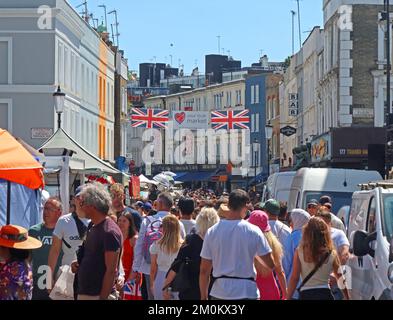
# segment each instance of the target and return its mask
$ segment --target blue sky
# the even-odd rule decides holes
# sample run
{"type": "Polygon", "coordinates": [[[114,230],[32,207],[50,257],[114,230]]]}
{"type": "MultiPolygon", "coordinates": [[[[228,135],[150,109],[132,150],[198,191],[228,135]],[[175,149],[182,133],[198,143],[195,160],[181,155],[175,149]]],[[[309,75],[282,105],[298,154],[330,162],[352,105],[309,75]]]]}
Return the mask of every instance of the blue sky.
{"type": "MultiPolygon", "coordinates": [[[[258,61],[261,50],[268,55],[271,61],[282,61],[292,53],[291,28],[292,24],[290,10],[298,11],[296,1],[288,0],[163,0],[88,0],[89,9],[101,21],[104,14],[103,8],[97,8],[101,4],[107,4],[108,11],[117,8],[119,16],[120,47],[126,52],[131,70],[138,70],[139,63],[146,62],[163,62],[170,63],[171,54],[174,67],[183,64],[185,73],[189,74],[196,65],[204,72],[204,55],[218,52],[218,35],[221,35],[221,46],[225,51],[225,55],[229,49],[231,55],[236,59],[242,60],[242,65],[246,66],[258,61]]],[[[308,36],[307,32],[317,25],[323,26],[322,0],[300,0],[301,11],[302,41],[308,36]]],[[[295,45],[295,52],[299,47],[297,21],[296,16],[295,45]]],[[[74,6],[81,4],[84,0],[68,0],[74,6]]],[[[113,23],[113,15],[108,17],[108,24],[113,23]]],[[[82,12],[82,7],[77,10],[82,12]]]]}

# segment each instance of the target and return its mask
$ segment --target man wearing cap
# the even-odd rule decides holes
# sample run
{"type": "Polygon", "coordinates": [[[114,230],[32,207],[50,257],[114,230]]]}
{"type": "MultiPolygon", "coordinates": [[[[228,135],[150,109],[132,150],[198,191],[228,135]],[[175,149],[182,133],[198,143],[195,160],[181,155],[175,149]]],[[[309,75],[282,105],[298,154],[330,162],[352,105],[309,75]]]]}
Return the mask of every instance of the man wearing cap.
{"type": "Polygon", "coordinates": [[[292,252],[291,233],[290,228],[279,220],[280,211],[281,211],[280,203],[274,199],[270,199],[262,206],[264,211],[268,214],[269,218],[269,224],[271,228],[272,233],[278,238],[283,248],[283,256],[282,263],[285,273],[286,279],[288,280],[291,273],[293,256],[292,252]]]}
{"type": "MultiPolygon", "coordinates": [[[[42,242],[42,247],[32,252],[33,287],[33,300],[50,300],[48,290],[46,290],[51,288],[45,287],[48,285],[47,281],[51,281],[53,277],[51,277],[47,270],[40,270],[43,266],[47,266],[49,254],[52,244],[53,232],[58,221],[62,214],[62,205],[59,199],[53,197],[48,199],[44,205],[43,216],[43,222],[30,228],[29,235],[42,242]]],[[[60,255],[56,263],[55,274],[57,273],[60,266],[62,255],[60,255]]]]}
{"type": "Polygon", "coordinates": [[[311,199],[307,204],[307,211],[311,217],[314,216],[316,216],[320,205],[318,201],[315,199],[311,199]]]}
{"type": "Polygon", "coordinates": [[[320,205],[326,208],[330,211],[331,217],[331,224],[333,228],[338,229],[346,233],[346,230],[343,222],[334,214],[331,211],[333,204],[331,197],[327,196],[322,196],[319,201],[320,205]]]}
{"type": "MultiPolygon", "coordinates": [[[[76,211],[59,218],[56,224],[52,239],[52,245],[49,253],[48,264],[52,271],[52,275],[55,279],[56,274],[54,272],[60,253],[64,254],[60,265],[66,265],[71,266],[72,262],[77,259],[76,253],[80,246],[81,246],[86,233],[89,222],[87,219],[81,219],[76,211]]],[[[78,197],[84,187],[78,187],[75,192],[75,201],[78,201],[78,197]]]]}

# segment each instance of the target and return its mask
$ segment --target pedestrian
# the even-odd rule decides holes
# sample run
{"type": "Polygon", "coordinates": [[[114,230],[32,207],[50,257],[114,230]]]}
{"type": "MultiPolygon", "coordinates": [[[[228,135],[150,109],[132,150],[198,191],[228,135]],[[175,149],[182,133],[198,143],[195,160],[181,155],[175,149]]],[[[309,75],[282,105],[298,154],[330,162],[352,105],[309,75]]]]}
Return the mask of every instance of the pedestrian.
{"type": "MultiPolygon", "coordinates": [[[[332,227],[331,214],[329,210],[320,209],[317,216],[321,218],[327,224],[330,231],[332,240],[342,266],[346,265],[348,261],[350,256],[349,249],[350,245],[349,241],[347,237],[343,231],[332,227]]],[[[344,297],[341,291],[338,287],[337,282],[332,278],[330,283],[333,294],[336,300],[342,300],[344,297]]]]}
{"type": "MultiPolygon", "coordinates": [[[[59,258],[60,254],[62,254],[61,266],[70,266],[72,262],[77,259],[77,251],[81,245],[86,234],[89,221],[88,219],[80,218],[77,212],[77,206],[74,211],[59,218],[54,229],[52,239],[52,246],[51,246],[48,258],[48,265],[52,273],[53,280],[55,280],[57,276],[55,272],[57,262],[59,258]]],[[[83,187],[83,186],[76,188],[76,195],[74,201],[76,202],[79,195],[83,187]]],[[[51,284],[55,285],[55,281],[51,284]]]]}
{"type": "Polygon", "coordinates": [[[72,265],[73,271],[77,271],[78,281],[78,300],[103,300],[114,299],[109,296],[115,293],[115,283],[120,260],[120,252],[122,248],[123,238],[121,231],[117,225],[108,215],[111,203],[111,199],[110,195],[103,185],[97,183],[93,183],[84,187],[79,195],[80,206],[86,217],[90,219],[93,225],[90,230],[87,236],[84,247],[84,256],[80,263],[75,261],[72,265]]]}
{"type": "MultiPolygon", "coordinates": [[[[51,283],[45,283],[48,281],[50,282],[55,277],[48,273],[48,270],[41,268],[48,266],[49,253],[52,245],[52,238],[57,222],[61,216],[63,208],[61,202],[58,198],[50,197],[44,205],[43,214],[43,222],[34,226],[29,229],[29,235],[34,238],[42,242],[42,247],[32,251],[32,259],[33,281],[34,286],[32,300],[50,300],[48,289],[52,288],[51,283]],[[46,282],[41,277],[47,275],[46,282]]],[[[54,270],[54,276],[58,273],[62,257],[62,253],[58,258],[54,270]]]]}
{"type": "Polygon", "coordinates": [[[280,202],[280,213],[278,219],[279,221],[283,223],[289,227],[288,210],[287,203],[283,202],[280,202]]]}
{"type": "MultiPolygon", "coordinates": [[[[295,252],[299,245],[301,241],[303,228],[308,222],[311,218],[310,214],[304,210],[300,209],[294,209],[290,214],[290,225],[292,230],[291,235],[292,252],[292,256],[294,256],[295,252]]],[[[297,291],[295,291],[294,296],[293,294],[292,299],[298,300],[299,299],[299,295],[297,291]]],[[[293,269],[292,268],[290,276],[288,278],[288,283],[293,271],[293,269]]],[[[298,287],[302,283],[299,279],[298,287]]]]}
{"type": "Polygon", "coordinates": [[[248,194],[242,190],[235,190],[230,194],[228,206],[231,211],[226,215],[227,219],[221,221],[209,229],[205,237],[201,254],[200,280],[201,300],[208,300],[209,279],[213,268],[213,285],[211,291],[211,296],[213,300],[226,300],[259,299],[260,295],[255,281],[256,277],[254,266],[254,257],[259,256],[269,269],[274,269],[274,264],[270,247],[265,237],[258,227],[254,226],[244,220],[246,213],[249,200],[248,194]]]}
{"type": "Polygon", "coordinates": [[[0,266],[0,300],[32,300],[32,295],[33,287],[32,270],[29,261],[30,251],[41,247],[42,243],[38,240],[29,236],[27,230],[18,226],[8,225],[0,228],[0,260],[4,262],[0,266]]]}
{"type": "Polygon", "coordinates": [[[182,218],[180,220],[184,226],[186,234],[187,235],[188,235],[194,230],[196,223],[192,216],[193,212],[194,212],[195,206],[193,199],[189,198],[181,198],[178,203],[178,207],[182,218]]]}
{"type": "MultiPolygon", "coordinates": [[[[136,243],[134,254],[134,259],[132,268],[133,272],[132,277],[136,282],[140,282],[140,274],[143,274],[143,283],[146,285],[147,297],[144,293],[144,299],[154,300],[154,296],[150,289],[151,288],[150,277],[151,261],[150,250],[150,246],[162,236],[161,229],[162,219],[170,214],[169,212],[173,205],[173,197],[168,193],[161,193],[155,202],[155,207],[158,212],[154,215],[145,217],[141,225],[138,239],[136,243]]],[[[180,225],[182,237],[184,240],[185,236],[184,227],[179,220],[178,222],[180,225]]]]}
{"type": "Polygon", "coordinates": [[[341,276],[339,273],[340,262],[334,247],[327,224],[320,217],[312,217],[304,228],[301,242],[298,248],[295,252],[293,264],[293,272],[289,283],[288,294],[288,299],[292,298],[293,294],[297,287],[300,276],[303,280],[299,288],[300,300],[334,300],[329,284],[330,274],[333,273],[338,280],[341,276]]]}
{"type": "Polygon", "coordinates": [[[151,290],[154,296],[154,300],[163,300],[163,289],[166,275],[170,267],[177,256],[183,241],[181,237],[180,226],[177,218],[173,215],[170,215],[163,218],[162,223],[162,235],[161,239],[153,243],[150,248],[151,260],[150,282],[151,290]]]}
{"type": "Polygon", "coordinates": [[[319,202],[321,207],[325,207],[330,212],[331,216],[331,223],[334,229],[335,228],[341,230],[345,233],[346,231],[344,223],[333,213],[332,212],[332,208],[333,204],[332,200],[330,196],[322,196],[319,202]]]}
{"type": "Polygon", "coordinates": [[[317,213],[320,205],[318,201],[319,200],[313,199],[307,203],[307,211],[311,217],[316,216],[317,213]]]}
{"type": "Polygon", "coordinates": [[[287,293],[287,287],[285,275],[282,265],[283,250],[281,244],[274,234],[271,231],[268,215],[262,211],[253,211],[248,221],[250,223],[258,227],[263,233],[266,238],[269,245],[272,250],[272,255],[274,263],[274,273],[263,265],[258,258],[254,261],[258,271],[257,276],[257,285],[260,292],[260,300],[285,300],[287,293]],[[278,285],[275,277],[276,276],[278,280],[278,285]]]}
{"type": "Polygon", "coordinates": [[[200,255],[202,248],[204,238],[208,229],[220,221],[218,214],[214,208],[203,208],[197,218],[195,228],[195,233],[188,235],[183,245],[180,249],[179,253],[172,265],[165,281],[163,290],[164,290],[163,296],[165,300],[170,300],[171,298],[169,290],[176,276],[180,272],[186,272],[185,277],[188,283],[187,288],[179,290],[179,300],[200,300],[201,297],[199,284],[200,266],[201,259],[200,255]],[[187,263],[187,270],[181,270],[183,263],[187,263]]]}
{"type": "Polygon", "coordinates": [[[138,238],[138,234],[136,229],[132,215],[128,211],[119,217],[118,221],[118,225],[122,233],[124,241],[123,242],[123,248],[121,257],[122,265],[124,269],[125,277],[125,282],[130,281],[132,273],[132,265],[134,257],[134,250],[136,242],[138,238]]]}
{"type": "Polygon", "coordinates": [[[179,220],[181,220],[181,215],[177,207],[173,206],[170,210],[170,213],[175,216],[177,216],[175,217],[179,220]]]}
{"type": "Polygon", "coordinates": [[[280,204],[278,201],[271,199],[262,205],[263,211],[267,213],[269,218],[269,223],[272,233],[277,237],[281,244],[283,249],[283,256],[282,263],[285,273],[286,279],[289,279],[292,267],[292,261],[293,257],[292,252],[291,235],[291,231],[289,227],[280,221],[278,218],[280,214],[280,204]]]}
{"type": "Polygon", "coordinates": [[[110,187],[110,193],[112,200],[112,208],[118,217],[127,212],[129,212],[133,217],[135,226],[138,232],[139,232],[141,223],[142,222],[142,218],[139,213],[135,210],[126,206],[125,203],[125,191],[124,186],[118,183],[116,183],[110,187]]]}
{"type": "Polygon", "coordinates": [[[156,213],[157,212],[153,211],[153,207],[151,203],[149,202],[145,202],[142,208],[142,213],[143,211],[142,217],[144,217],[156,214],[156,213]]]}

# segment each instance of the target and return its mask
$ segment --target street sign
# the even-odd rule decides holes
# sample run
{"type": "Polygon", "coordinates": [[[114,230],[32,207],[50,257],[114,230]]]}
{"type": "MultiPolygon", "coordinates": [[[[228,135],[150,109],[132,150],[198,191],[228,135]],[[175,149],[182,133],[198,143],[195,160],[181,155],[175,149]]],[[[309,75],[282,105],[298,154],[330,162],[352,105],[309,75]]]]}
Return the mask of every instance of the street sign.
{"type": "Polygon", "coordinates": [[[299,108],[298,99],[298,94],[292,93],[290,93],[289,96],[289,108],[288,106],[289,111],[289,115],[290,117],[294,117],[298,115],[298,106],[299,108]]]}
{"type": "Polygon", "coordinates": [[[285,135],[285,136],[289,137],[295,134],[296,134],[297,130],[297,129],[290,126],[287,126],[285,127],[280,130],[281,134],[285,135]]]}

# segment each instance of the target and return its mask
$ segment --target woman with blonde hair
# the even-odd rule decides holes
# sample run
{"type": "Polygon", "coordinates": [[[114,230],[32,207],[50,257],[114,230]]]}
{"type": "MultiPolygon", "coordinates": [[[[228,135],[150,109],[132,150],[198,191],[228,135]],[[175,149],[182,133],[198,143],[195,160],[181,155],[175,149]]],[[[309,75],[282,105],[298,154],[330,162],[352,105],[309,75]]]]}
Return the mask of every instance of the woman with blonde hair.
{"type": "Polygon", "coordinates": [[[162,221],[162,235],[161,239],[153,243],[150,248],[151,260],[151,269],[150,273],[151,287],[151,291],[153,292],[155,300],[163,300],[163,285],[165,280],[166,274],[177,256],[182,243],[181,230],[180,223],[176,216],[172,215],[167,215],[162,221]]]}
{"type": "Polygon", "coordinates": [[[283,249],[278,239],[272,232],[269,223],[269,217],[265,212],[257,210],[251,213],[251,215],[248,222],[260,228],[264,234],[271,249],[275,267],[274,269],[279,283],[279,288],[273,272],[265,266],[261,260],[257,258],[255,260],[255,266],[257,270],[257,285],[260,292],[260,300],[277,300],[286,299],[287,293],[287,287],[285,275],[282,265],[283,249]]]}
{"type": "Polygon", "coordinates": [[[186,272],[186,278],[189,279],[187,284],[183,283],[184,288],[180,288],[179,293],[179,300],[201,300],[199,282],[200,267],[201,259],[200,254],[202,249],[204,238],[209,228],[218,223],[220,219],[215,209],[204,207],[201,211],[196,220],[196,233],[188,235],[178,255],[171,267],[164,285],[164,299],[169,300],[172,298],[169,292],[169,290],[174,282],[175,278],[179,272],[186,272]],[[186,261],[187,267],[182,269],[182,266],[186,261]]]}
{"type": "Polygon", "coordinates": [[[300,300],[335,300],[330,290],[329,283],[330,275],[333,273],[338,280],[341,276],[339,273],[340,263],[338,256],[334,248],[329,229],[326,223],[320,217],[312,217],[304,228],[301,242],[298,248],[295,252],[293,263],[293,272],[290,281],[288,291],[288,298],[292,297],[297,286],[300,276],[303,281],[298,289],[300,296],[300,300]]]}

